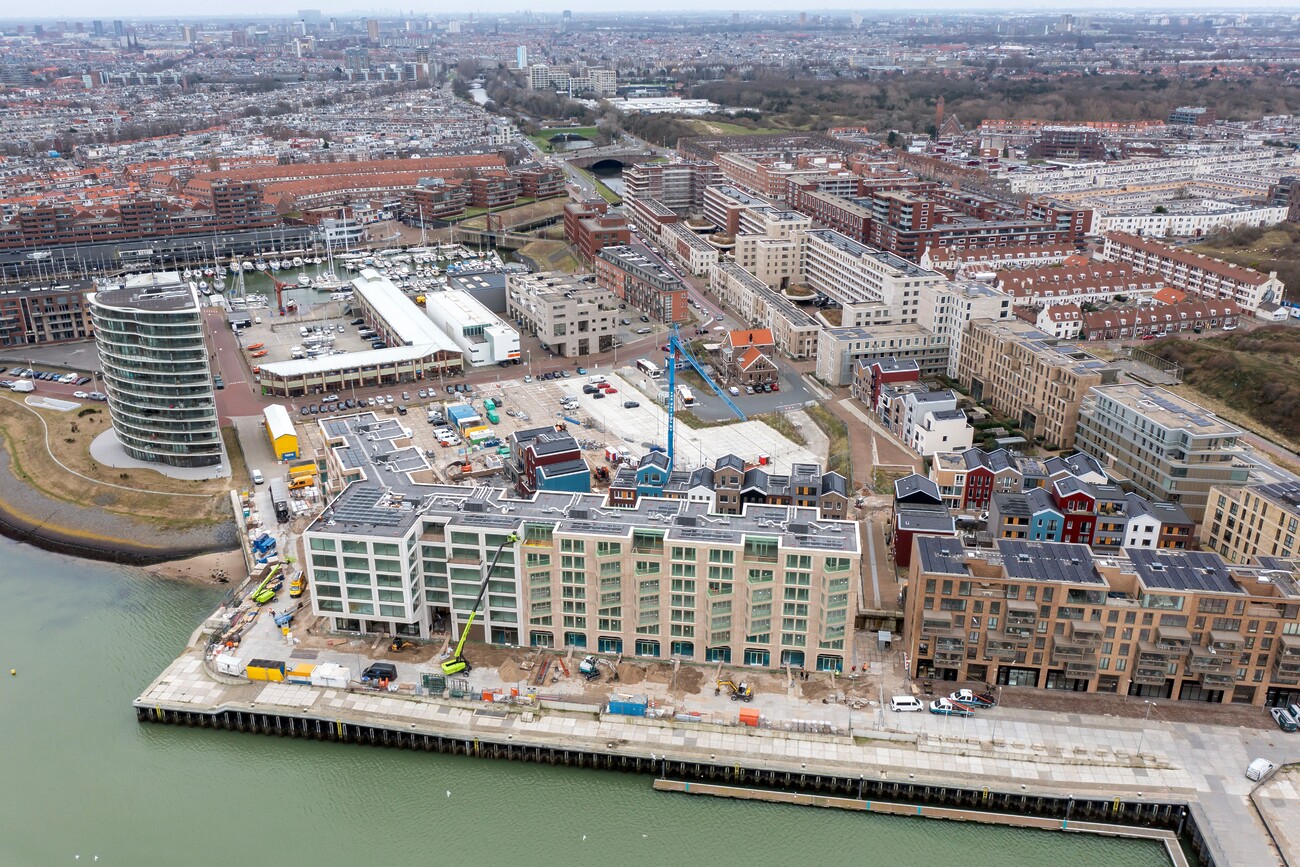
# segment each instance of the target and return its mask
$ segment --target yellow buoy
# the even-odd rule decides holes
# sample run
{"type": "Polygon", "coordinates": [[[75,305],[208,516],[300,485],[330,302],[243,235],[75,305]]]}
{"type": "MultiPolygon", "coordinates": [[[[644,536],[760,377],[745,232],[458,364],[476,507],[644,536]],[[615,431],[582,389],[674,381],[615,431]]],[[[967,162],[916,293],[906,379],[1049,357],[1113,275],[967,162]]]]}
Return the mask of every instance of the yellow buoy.
{"type": "Polygon", "coordinates": [[[10,672],[11,676],[16,676],[16,669],[11,668],[10,672]]]}

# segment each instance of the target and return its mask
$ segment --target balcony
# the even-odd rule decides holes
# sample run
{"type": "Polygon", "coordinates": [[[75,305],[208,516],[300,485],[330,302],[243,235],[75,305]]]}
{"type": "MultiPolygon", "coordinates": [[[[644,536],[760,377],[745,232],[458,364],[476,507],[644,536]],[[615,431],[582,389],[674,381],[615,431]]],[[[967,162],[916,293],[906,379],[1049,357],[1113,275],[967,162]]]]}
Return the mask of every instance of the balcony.
{"type": "Polygon", "coordinates": [[[1184,627],[1161,625],[1156,628],[1157,644],[1177,647],[1185,650],[1191,643],[1191,633],[1184,627]]]}
{"type": "Polygon", "coordinates": [[[1091,678],[1096,676],[1098,672],[1098,665],[1094,662],[1067,662],[1065,666],[1065,673],[1067,677],[1083,679],[1091,678]]]}
{"type": "Polygon", "coordinates": [[[1005,620],[1006,626],[1035,627],[1038,617],[1037,607],[1013,607],[1009,606],[1005,620]]]}
{"type": "Polygon", "coordinates": [[[929,637],[948,636],[959,633],[954,627],[952,614],[945,612],[932,612],[923,615],[921,628],[923,636],[929,637]]]}
{"type": "Polygon", "coordinates": [[[1239,652],[1244,648],[1244,638],[1236,632],[1210,631],[1210,646],[1218,652],[1231,654],[1239,652]]]}
{"type": "Polygon", "coordinates": [[[1138,642],[1138,655],[1139,663],[1146,661],[1155,663],[1166,664],[1176,660],[1188,651],[1186,646],[1177,646],[1147,642],[1138,642]]]}
{"type": "Polygon", "coordinates": [[[1132,682],[1143,685],[1161,685],[1165,683],[1168,678],[1167,670],[1163,667],[1145,667],[1139,664],[1132,676],[1132,682]]]}
{"type": "Polygon", "coordinates": [[[1013,661],[1018,657],[1018,646],[1016,642],[996,639],[989,636],[985,644],[985,657],[995,659],[1013,661]]]}
{"type": "Polygon", "coordinates": [[[1192,647],[1186,665],[1188,673],[1221,673],[1233,670],[1236,664],[1236,655],[1228,653],[1218,653],[1213,648],[1205,647],[1192,647]]]}
{"type": "Polygon", "coordinates": [[[1228,673],[1205,673],[1200,676],[1200,681],[1203,686],[1208,689],[1215,689],[1219,690],[1232,688],[1236,684],[1237,680],[1234,674],[1228,673]]]}
{"type": "Polygon", "coordinates": [[[1062,664],[1074,661],[1080,661],[1094,659],[1097,653],[1096,648],[1089,648],[1068,644],[1054,643],[1051,653],[1051,659],[1054,664],[1062,664]]]}
{"type": "Polygon", "coordinates": [[[1068,643],[1076,647],[1095,649],[1101,645],[1104,630],[1101,624],[1073,621],[1069,631],[1068,643]]]}

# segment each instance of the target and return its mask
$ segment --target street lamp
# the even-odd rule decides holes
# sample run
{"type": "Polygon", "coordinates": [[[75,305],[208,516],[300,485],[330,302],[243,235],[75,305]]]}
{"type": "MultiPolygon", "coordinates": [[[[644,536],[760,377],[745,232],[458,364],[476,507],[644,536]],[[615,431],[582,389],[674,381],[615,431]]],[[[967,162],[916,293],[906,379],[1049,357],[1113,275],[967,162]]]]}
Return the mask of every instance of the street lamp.
{"type": "Polygon", "coordinates": [[[1155,702],[1144,700],[1146,707],[1143,724],[1137,749],[1137,756],[1141,756],[1145,737],[1147,721],[1149,720],[1151,709],[1155,706],[1155,702]]]}

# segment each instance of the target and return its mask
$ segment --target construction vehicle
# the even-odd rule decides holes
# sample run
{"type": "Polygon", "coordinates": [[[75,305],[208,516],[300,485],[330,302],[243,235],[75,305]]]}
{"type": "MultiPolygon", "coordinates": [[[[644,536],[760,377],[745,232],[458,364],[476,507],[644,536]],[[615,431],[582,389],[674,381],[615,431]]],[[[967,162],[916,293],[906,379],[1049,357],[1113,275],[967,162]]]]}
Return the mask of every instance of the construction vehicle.
{"type": "Polygon", "coordinates": [[[593,680],[599,677],[599,671],[596,656],[588,655],[582,661],[579,666],[579,672],[589,681],[593,680]]]}
{"type": "Polygon", "coordinates": [[[719,680],[714,694],[719,694],[722,688],[727,688],[730,692],[730,698],[734,701],[738,700],[748,702],[753,701],[754,693],[752,687],[743,681],[738,684],[729,680],[719,680]]]}
{"type": "Polygon", "coordinates": [[[462,629],[461,634],[453,655],[441,664],[443,674],[450,675],[470,672],[472,667],[462,654],[469,635],[471,627],[478,614],[486,595],[490,579],[494,572],[500,557],[506,546],[517,543],[520,537],[515,533],[509,533],[498,546],[490,563],[483,576],[477,597],[469,618],[462,629]]]}
{"type": "Polygon", "coordinates": [[[268,572],[266,576],[256,589],[251,596],[253,602],[260,605],[269,602],[274,599],[279,585],[276,581],[281,570],[281,564],[276,563],[268,572]]]}
{"type": "Polygon", "coordinates": [[[293,620],[295,615],[295,611],[291,609],[278,613],[274,613],[273,623],[278,628],[283,628],[288,626],[293,620]]]}
{"type": "Polygon", "coordinates": [[[296,598],[301,597],[306,588],[307,580],[306,573],[302,571],[298,571],[290,581],[289,594],[291,598],[296,598]]]}
{"type": "Polygon", "coordinates": [[[407,648],[415,647],[415,643],[399,636],[393,638],[389,645],[388,650],[395,653],[400,652],[407,648]]]}
{"type": "Polygon", "coordinates": [[[969,689],[961,689],[948,695],[949,701],[974,709],[995,707],[996,699],[994,695],[986,693],[976,693],[969,689]]]}

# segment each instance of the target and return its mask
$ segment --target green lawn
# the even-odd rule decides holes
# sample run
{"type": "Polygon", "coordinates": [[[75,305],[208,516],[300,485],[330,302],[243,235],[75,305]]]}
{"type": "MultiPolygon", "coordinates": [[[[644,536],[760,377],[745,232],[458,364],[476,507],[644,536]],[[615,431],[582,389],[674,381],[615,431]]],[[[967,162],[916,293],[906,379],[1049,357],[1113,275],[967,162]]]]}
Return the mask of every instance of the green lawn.
{"type": "Polygon", "coordinates": [[[559,134],[570,134],[582,136],[588,139],[594,139],[598,131],[596,127],[567,127],[561,128],[544,129],[529,137],[541,150],[546,151],[549,146],[549,139],[553,136],[559,134]]]}
{"type": "Polygon", "coordinates": [[[720,121],[697,119],[687,121],[698,127],[702,135],[754,135],[787,132],[790,130],[766,127],[750,128],[742,125],[720,121]]]}

